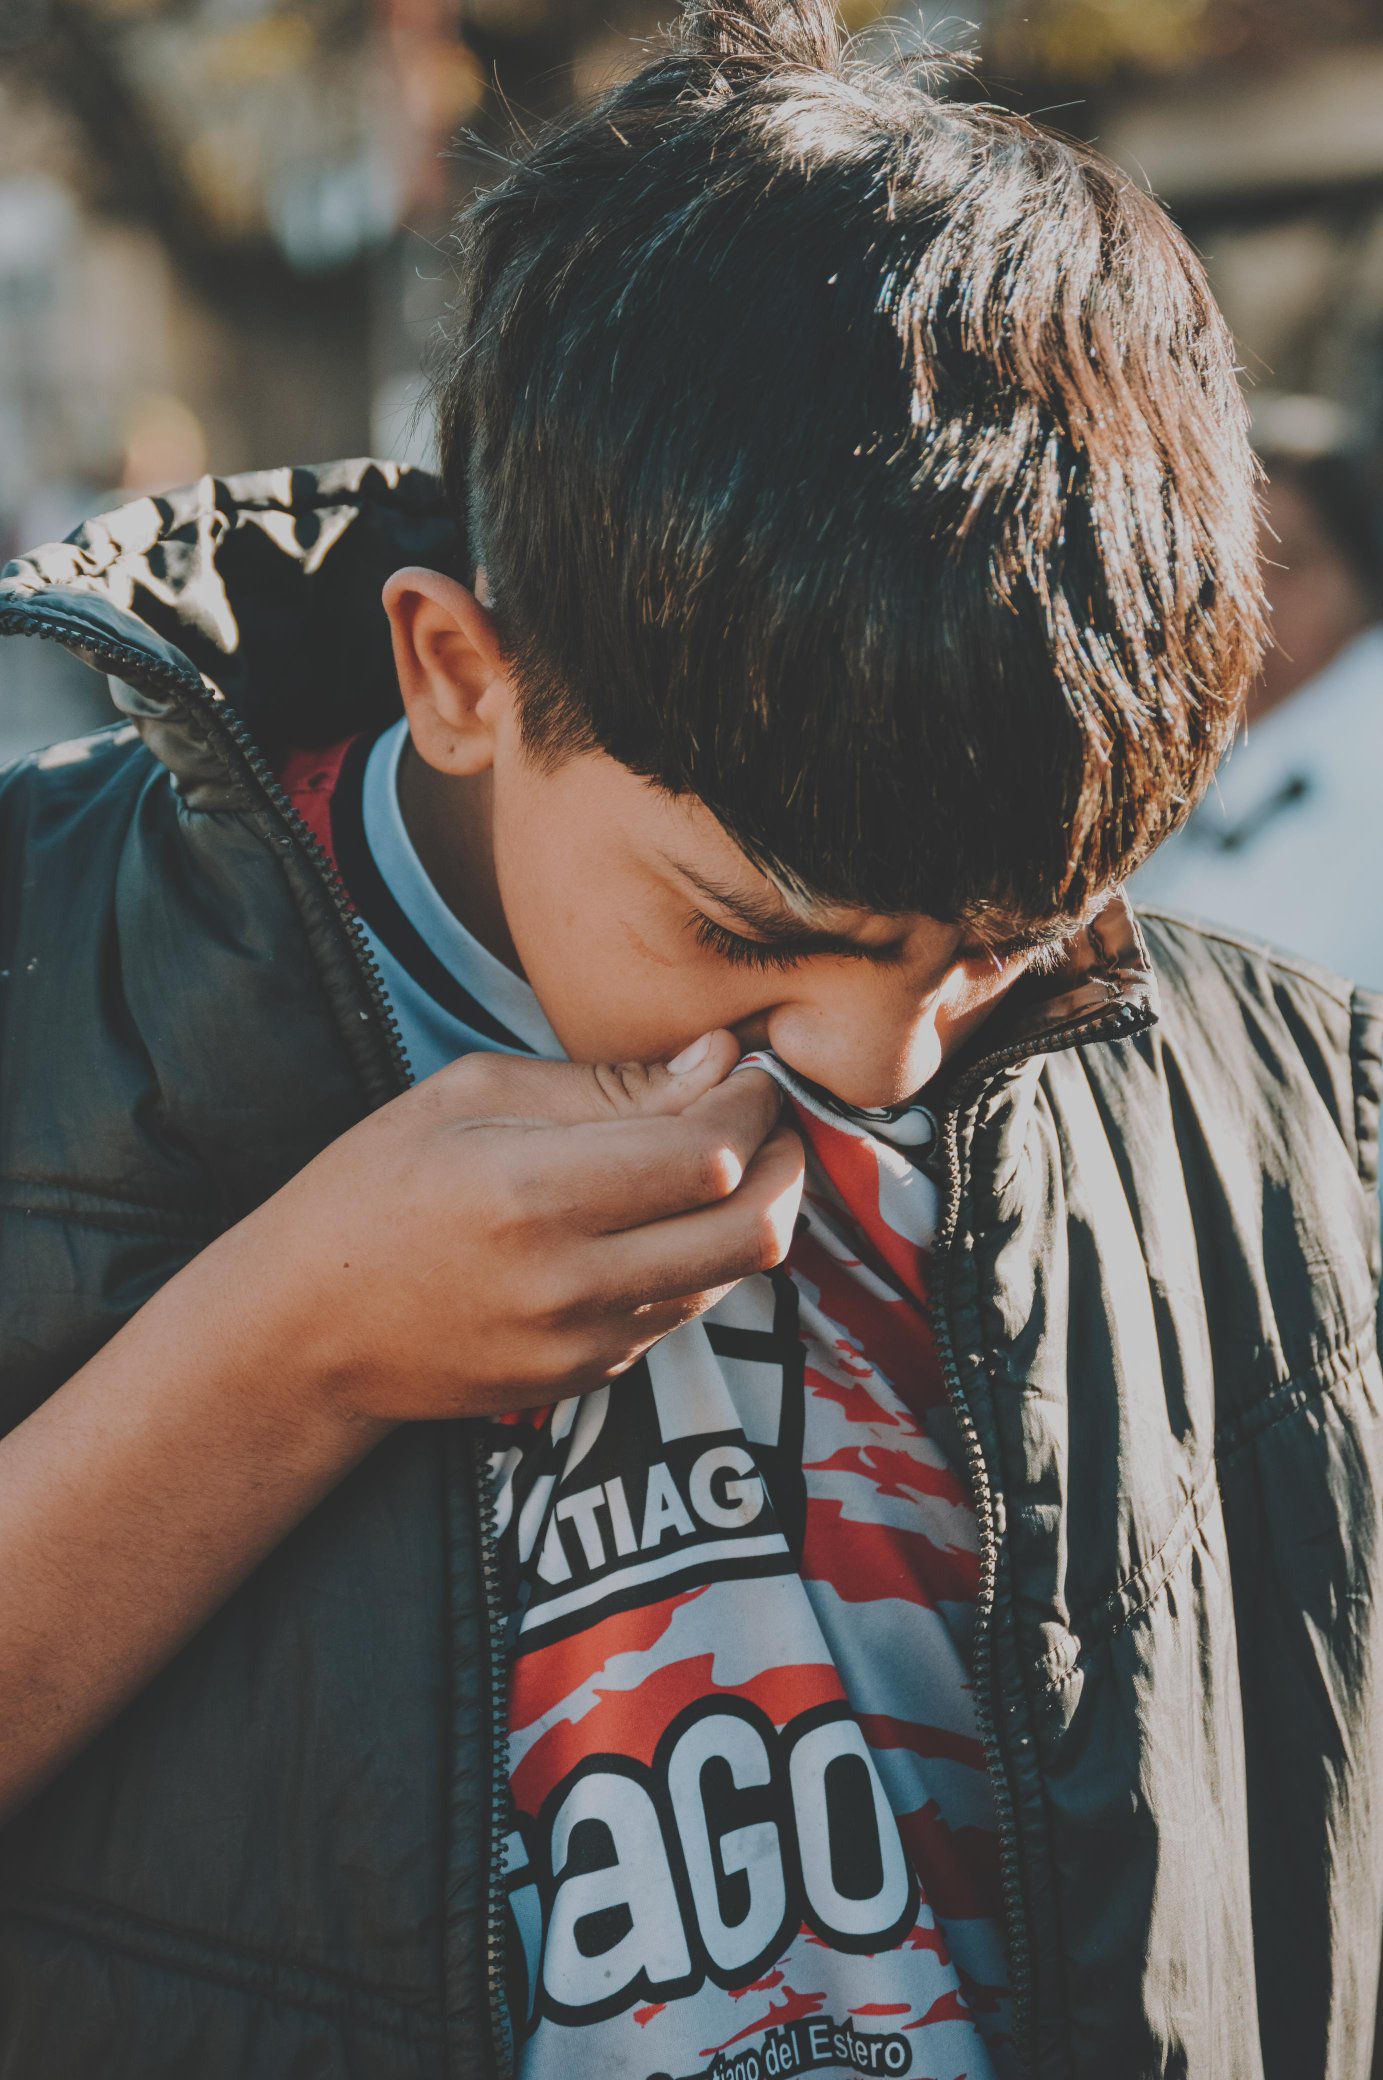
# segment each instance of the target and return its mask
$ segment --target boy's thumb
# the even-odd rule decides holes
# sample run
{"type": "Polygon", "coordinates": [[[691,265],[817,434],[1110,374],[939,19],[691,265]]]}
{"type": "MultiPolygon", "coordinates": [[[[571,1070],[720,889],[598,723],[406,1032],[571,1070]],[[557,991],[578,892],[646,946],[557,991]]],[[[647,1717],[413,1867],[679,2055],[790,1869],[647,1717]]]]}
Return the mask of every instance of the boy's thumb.
{"type": "Polygon", "coordinates": [[[591,1079],[593,1110],[582,1114],[586,1118],[677,1114],[723,1081],[739,1059],[742,1048],[729,1029],[719,1028],[703,1034],[673,1055],[667,1063],[571,1065],[591,1079]]]}

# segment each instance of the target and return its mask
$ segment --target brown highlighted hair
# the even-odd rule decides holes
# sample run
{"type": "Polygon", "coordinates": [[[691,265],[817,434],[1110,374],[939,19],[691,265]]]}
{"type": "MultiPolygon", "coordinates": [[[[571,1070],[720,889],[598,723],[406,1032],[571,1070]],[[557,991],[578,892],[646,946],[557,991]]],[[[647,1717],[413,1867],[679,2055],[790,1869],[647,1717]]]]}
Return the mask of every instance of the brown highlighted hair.
{"type": "Polygon", "coordinates": [[[1183,819],[1225,749],[1262,643],[1252,464],[1231,343],[1194,254],[1154,200],[1092,150],[1000,109],[940,97],[928,65],[860,57],[825,0],[698,0],[641,72],[533,142],[457,222],[455,319],[434,365],[443,476],[477,561],[485,565],[536,757],[599,748],[670,791],[700,796],[755,862],[791,888],[825,899],[978,924],[1076,915],[1183,819]]]}

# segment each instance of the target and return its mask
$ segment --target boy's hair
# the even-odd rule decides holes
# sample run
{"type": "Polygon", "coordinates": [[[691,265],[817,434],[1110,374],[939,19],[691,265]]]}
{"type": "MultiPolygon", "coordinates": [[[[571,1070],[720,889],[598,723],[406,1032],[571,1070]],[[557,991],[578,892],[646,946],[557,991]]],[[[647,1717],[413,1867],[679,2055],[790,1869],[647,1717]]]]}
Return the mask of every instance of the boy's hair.
{"type": "Polygon", "coordinates": [[[699,796],[753,860],[791,893],[993,927],[1076,915],[1183,819],[1222,755],[1262,644],[1252,465],[1231,343],[1197,260],[1156,202],[1092,150],[1000,109],[940,99],[928,64],[868,61],[844,37],[829,0],[692,0],[673,35],[637,74],[539,138],[458,218],[455,323],[434,364],[442,477],[476,562],[485,565],[531,751],[546,765],[597,748],[670,791],[699,796]]]}

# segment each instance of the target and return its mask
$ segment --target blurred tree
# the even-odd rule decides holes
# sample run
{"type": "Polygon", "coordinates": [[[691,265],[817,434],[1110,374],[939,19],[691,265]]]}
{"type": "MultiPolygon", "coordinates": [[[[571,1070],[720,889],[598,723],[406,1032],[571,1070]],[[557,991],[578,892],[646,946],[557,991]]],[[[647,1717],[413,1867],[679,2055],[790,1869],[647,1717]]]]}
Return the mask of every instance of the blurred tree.
{"type": "Polygon", "coordinates": [[[1223,64],[1269,70],[1289,59],[1332,45],[1383,36],[1383,17],[1375,0],[1316,0],[1306,9],[1296,0],[992,0],[985,27],[985,57],[1005,79],[1100,87],[1150,76],[1184,74],[1223,64]]]}

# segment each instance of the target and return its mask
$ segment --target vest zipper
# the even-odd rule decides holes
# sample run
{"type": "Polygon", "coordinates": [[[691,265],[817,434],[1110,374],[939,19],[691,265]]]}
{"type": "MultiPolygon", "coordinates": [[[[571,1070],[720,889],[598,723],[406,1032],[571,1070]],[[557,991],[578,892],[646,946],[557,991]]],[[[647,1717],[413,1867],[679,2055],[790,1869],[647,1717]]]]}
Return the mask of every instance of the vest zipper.
{"type": "MultiPolygon", "coordinates": [[[[335,865],[292,804],[243,721],[227,704],[210,696],[200,679],[149,659],[133,647],[91,636],[89,630],[62,626],[55,618],[0,603],[0,634],[15,633],[76,645],[83,661],[112,674],[177,694],[199,713],[231,753],[273,817],[282,825],[281,844],[297,843],[324,883],[368,994],[382,1046],[382,1088],[387,1096],[398,1095],[413,1082],[413,1073],[383,978],[335,865]]],[[[503,1614],[499,1594],[499,1565],[493,1487],[483,1447],[477,1438],[472,1455],[486,1625],[492,1737],[486,1917],[487,1990],[492,2043],[498,2080],[512,2080],[513,2036],[504,1985],[504,1867],[507,1724],[507,1658],[503,1614]]]]}
{"type": "Polygon", "coordinates": [[[1038,1052],[1057,1052],[1090,1040],[1119,1037],[1140,1028],[1147,1021],[1125,1005],[1095,1012],[1045,1050],[1027,1042],[992,1052],[963,1075],[941,1116],[940,1145],[924,1166],[942,1168],[946,1186],[946,1203],[933,1254],[937,1300],[932,1323],[949,1401],[964,1447],[967,1475],[979,1532],[979,1582],[972,1650],[972,1677],[977,1721],[995,1801],[1015,2052],[1021,2072],[1037,2080],[1033,2006],[1033,1963],[1019,1847],[1016,1808],[1009,1784],[993,1700],[993,1636],[999,1551],[994,1494],[978,1430],[965,1394],[945,1293],[959,1216],[962,1180],[959,1140],[959,1112],[993,1074],[1038,1052]]]}
{"type": "Polygon", "coordinates": [[[487,1616],[488,1669],[491,1755],[494,1760],[490,1778],[489,1841],[485,1945],[490,2024],[498,2080],[512,2080],[515,2068],[514,2032],[505,1989],[506,1901],[505,1845],[509,1824],[509,1787],[506,1763],[509,1737],[508,1686],[508,1658],[500,1588],[500,1569],[495,1486],[482,1433],[472,1435],[473,1464],[478,1495],[483,1597],[487,1616]]]}

